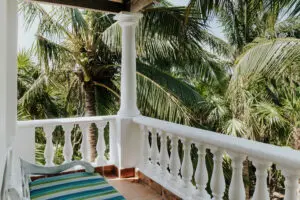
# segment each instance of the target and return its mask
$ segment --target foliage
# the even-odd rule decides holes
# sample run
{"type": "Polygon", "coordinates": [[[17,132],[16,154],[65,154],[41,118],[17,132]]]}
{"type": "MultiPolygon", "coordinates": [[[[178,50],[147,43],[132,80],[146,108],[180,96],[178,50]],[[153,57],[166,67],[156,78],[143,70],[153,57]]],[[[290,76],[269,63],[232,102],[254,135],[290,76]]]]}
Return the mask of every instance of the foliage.
{"type": "MultiPolygon", "coordinates": [[[[199,0],[191,0],[188,7],[174,7],[170,3],[163,1],[143,10],[143,17],[136,29],[137,49],[137,78],[138,106],[143,115],[208,129],[214,131],[276,145],[300,148],[300,81],[300,39],[299,0],[242,0],[238,1],[228,0],[215,1],[199,0]],[[208,22],[213,18],[220,22],[228,42],[223,41],[207,31],[208,22]]],[[[20,3],[20,10],[25,16],[25,23],[29,28],[37,19],[39,24],[34,52],[38,62],[32,62],[30,52],[21,51],[18,58],[19,73],[18,80],[18,115],[20,119],[26,119],[79,116],[89,113],[100,115],[115,114],[119,105],[120,91],[121,29],[113,19],[113,15],[60,7],[52,7],[49,11],[39,4],[29,3],[20,3]]],[[[275,191],[283,192],[283,177],[273,165],[269,173],[269,183],[272,196],[275,191]]],[[[55,163],[62,163],[62,130],[58,127],[54,135],[55,147],[58,153],[55,157],[55,163]]],[[[249,171],[245,181],[249,195],[253,194],[254,168],[248,160],[243,167],[249,171]]],[[[37,131],[37,162],[44,163],[41,152],[45,143],[41,129],[37,131]]],[[[227,189],[231,178],[230,158],[225,157],[224,167],[227,189]]],[[[71,135],[76,152],[81,140],[80,130],[76,127],[71,135]]],[[[212,154],[208,153],[207,160],[208,172],[212,173],[212,154]]],[[[196,165],[197,151],[193,146],[192,153],[193,165],[196,165]]],[[[182,144],[179,148],[182,157],[182,144]]],[[[73,155],[80,158],[78,152],[73,155]]]]}

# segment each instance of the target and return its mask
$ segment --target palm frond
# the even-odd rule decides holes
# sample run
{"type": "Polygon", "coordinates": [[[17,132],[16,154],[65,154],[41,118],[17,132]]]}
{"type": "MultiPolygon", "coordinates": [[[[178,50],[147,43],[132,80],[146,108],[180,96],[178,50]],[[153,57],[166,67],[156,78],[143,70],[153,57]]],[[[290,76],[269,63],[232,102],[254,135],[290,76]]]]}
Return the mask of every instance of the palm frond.
{"type": "Polygon", "coordinates": [[[137,71],[161,86],[163,88],[164,88],[170,92],[182,101],[185,105],[192,106],[197,104],[202,101],[204,100],[194,88],[183,81],[181,81],[164,72],[163,72],[152,66],[149,66],[145,64],[139,63],[138,63],[137,67],[137,71]]]}
{"type": "Polygon", "coordinates": [[[292,38],[288,38],[284,39],[277,39],[273,41],[268,40],[264,42],[259,42],[253,47],[248,50],[237,59],[237,62],[233,80],[240,76],[248,76],[250,82],[252,76],[256,74],[260,74],[262,76],[266,76],[270,79],[272,78],[276,78],[283,75],[284,72],[288,72],[285,70],[292,67],[296,70],[297,68],[292,66],[299,66],[300,60],[299,56],[300,50],[300,40],[292,38]]]}
{"type": "Polygon", "coordinates": [[[229,120],[225,123],[225,124],[223,128],[223,132],[229,135],[235,136],[238,137],[242,137],[247,136],[248,128],[244,123],[244,122],[238,119],[234,118],[233,118],[229,120]]]}
{"type": "Polygon", "coordinates": [[[157,83],[144,75],[140,73],[137,73],[138,77],[138,86],[137,90],[138,96],[138,106],[143,115],[160,119],[188,125],[192,120],[191,111],[184,105],[182,101],[175,96],[157,83]]]}
{"type": "Polygon", "coordinates": [[[58,40],[65,36],[70,36],[70,31],[69,33],[68,27],[64,27],[60,22],[60,19],[57,13],[53,7],[51,11],[46,11],[44,7],[38,3],[23,1],[19,3],[19,12],[24,15],[25,22],[25,26],[28,30],[34,23],[38,24],[38,28],[37,33],[46,36],[50,37],[54,39],[58,40]]]}
{"type": "Polygon", "coordinates": [[[38,58],[41,64],[45,65],[45,72],[49,72],[51,68],[52,69],[59,66],[63,63],[68,60],[69,61],[73,59],[73,55],[71,54],[70,50],[62,45],[52,41],[46,38],[41,35],[37,35],[37,45],[36,49],[38,58]]]}
{"type": "Polygon", "coordinates": [[[260,120],[262,124],[268,124],[270,129],[272,126],[283,127],[285,126],[287,122],[285,118],[284,117],[284,112],[283,114],[279,107],[272,103],[268,102],[259,102],[259,103],[255,105],[255,109],[254,113],[256,114],[257,118],[257,120],[260,120]]]}

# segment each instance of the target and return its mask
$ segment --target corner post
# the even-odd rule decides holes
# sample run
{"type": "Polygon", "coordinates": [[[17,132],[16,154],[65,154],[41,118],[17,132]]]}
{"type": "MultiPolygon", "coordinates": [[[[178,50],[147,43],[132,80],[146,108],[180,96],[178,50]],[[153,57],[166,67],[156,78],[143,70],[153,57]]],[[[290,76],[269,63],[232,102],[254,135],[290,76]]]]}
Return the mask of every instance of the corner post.
{"type": "Polygon", "coordinates": [[[134,176],[134,168],[138,166],[139,158],[139,150],[140,150],[142,134],[140,132],[139,126],[133,123],[131,119],[141,114],[137,107],[137,98],[136,63],[136,46],[135,31],[139,21],[142,17],[142,14],[138,13],[128,13],[124,12],[119,14],[115,17],[122,29],[122,52],[121,75],[121,102],[120,109],[118,113],[117,121],[117,130],[116,139],[118,150],[118,158],[115,164],[119,169],[119,176],[122,177],[134,176]]]}

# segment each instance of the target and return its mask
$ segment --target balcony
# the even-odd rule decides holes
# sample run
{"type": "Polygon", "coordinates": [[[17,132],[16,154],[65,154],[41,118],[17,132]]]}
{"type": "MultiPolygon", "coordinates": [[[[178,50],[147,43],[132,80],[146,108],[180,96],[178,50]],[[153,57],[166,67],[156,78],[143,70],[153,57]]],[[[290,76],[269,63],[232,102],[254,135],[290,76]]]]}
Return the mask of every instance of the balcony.
{"type": "MultiPolygon", "coordinates": [[[[138,186],[147,185],[146,191],[154,195],[148,198],[175,199],[197,199],[206,200],[210,199],[219,200],[223,199],[238,200],[246,199],[246,191],[244,181],[246,176],[243,172],[245,161],[250,161],[255,170],[255,184],[250,195],[252,200],[260,200],[275,199],[268,183],[269,167],[275,168],[284,178],[284,200],[299,200],[298,183],[300,176],[300,152],[286,147],[280,147],[177,124],[148,117],[142,116],[137,108],[136,79],[136,62],[135,29],[142,14],[122,13],[115,18],[122,28],[122,57],[120,93],[121,93],[120,109],[116,116],[106,116],[60,119],[17,121],[17,71],[15,65],[17,46],[16,39],[17,5],[16,1],[6,0],[0,2],[0,21],[6,31],[0,32],[1,46],[0,61],[2,65],[0,76],[0,110],[0,189],[6,189],[7,184],[2,184],[2,178],[4,174],[9,187],[22,193],[22,178],[20,172],[19,157],[31,163],[36,163],[36,148],[35,137],[37,133],[45,135],[45,145],[39,155],[43,155],[42,162],[46,168],[78,159],[91,163],[99,173],[107,177],[110,183],[116,187],[121,192],[127,188],[131,188],[132,193],[123,194],[129,199],[145,199],[142,195],[133,197],[134,190],[144,190],[138,186]],[[96,126],[98,132],[96,148],[92,150],[89,140],[89,130],[91,126],[96,126]],[[57,142],[54,137],[58,129],[63,136],[63,148],[57,148],[57,142]],[[80,144],[75,148],[72,139],[75,133],[80,136],[80,144]],[[91,152],[97,152],[96,160],[91,160],[91,152]],[[63,151],[61,159],[55,159],[59,151],[63,151]],[[134,182],[130,182],[127,178],[133,178],[134,182]],[[8,159],[4,159],[7,154],[8,159]],[[13,157],[10,156],[13,151],[13,157]]],[[[70,171],[76,171],[82,169],[74,167],[70,171]]]]}
{"type": "Polygon", "coordinates": [[[285,178],[285,200],[293,200],[298,198],[298,186],[300,159],[300,152],[283,147],[279,147],[199,129],[141,116],[134,117],[130,120],[117,116],[105,116],[101,117],[79,118],[44,120],[18,121],[18,131],[14,146],[17,155],[30,162],[35,162],[35,131],[42,128],[46,139],[44,154],[45,166],[53,166],[55,151],[53,144],[53,133],[56,127],[62,127],[64,134],[64,141],[63,152],[64,162],[71,162],[73,153],[71,138],[73,129],[78,128],[82,131],[82,140],[80,148],[82,160],[90,162],[89,155],[88,128],[93,123],[98,127],[97,149],[97,159],[91,163],[98,169],[103,169],[113,166],[117,170],[120,177],[131,177],[137,175],[141,182],[153,187],[161,195],[167,192],[174,198],[189,199],[223,199],[226,189],[226,185],[222,166],[223,160],[231,164],[231,179],[228,190],[229,199],[245,199],[245,189],[243,179],[243,162],[248,158],[256,169],[256,184],[252,199],[257,200],[270,199],[270,195],[267,182],[268,172],[269,167],[273,164],[279,169],[285,178]],[[109,142],[105,142],[104,132],[106,126],[109,134],[109,142]],[[207,169],[210,158],[213,163],[212,172],[207,169]],[[122,128],[125,122],[127,128],[122,128]],[[197,152],[196,158],[193,152],[197,152]]]}

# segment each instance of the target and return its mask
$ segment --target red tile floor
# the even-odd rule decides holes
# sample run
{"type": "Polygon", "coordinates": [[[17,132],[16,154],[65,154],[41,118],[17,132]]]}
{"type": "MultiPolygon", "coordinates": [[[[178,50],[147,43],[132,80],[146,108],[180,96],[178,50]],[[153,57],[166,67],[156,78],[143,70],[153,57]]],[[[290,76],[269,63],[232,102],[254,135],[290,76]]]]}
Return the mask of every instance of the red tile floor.
{"type": "Polygon", "coordinates": [[[144,185],[145,184],[138,183],[138,179],[136,178],[129,178],[125,179],[109,179],[108,182],[114,187],[128,200],[161,200],[163,199],[161,195],[160,195],[155,191],[148,186],[144,185]]]}

